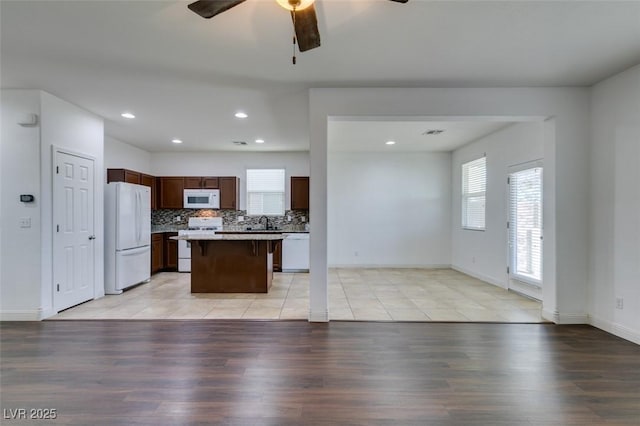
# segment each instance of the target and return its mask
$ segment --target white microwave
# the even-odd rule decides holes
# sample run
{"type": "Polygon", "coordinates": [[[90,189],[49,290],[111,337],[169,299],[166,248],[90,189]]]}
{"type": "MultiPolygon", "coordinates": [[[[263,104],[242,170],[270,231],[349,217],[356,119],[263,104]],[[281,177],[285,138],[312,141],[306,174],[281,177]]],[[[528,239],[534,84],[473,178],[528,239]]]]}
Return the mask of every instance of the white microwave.
{"type": "Polygon", "coordinates": [[[211,209],[219,209],[220,205],[220,193],[219,189],[184,189],[184,208],[211,209]]]}

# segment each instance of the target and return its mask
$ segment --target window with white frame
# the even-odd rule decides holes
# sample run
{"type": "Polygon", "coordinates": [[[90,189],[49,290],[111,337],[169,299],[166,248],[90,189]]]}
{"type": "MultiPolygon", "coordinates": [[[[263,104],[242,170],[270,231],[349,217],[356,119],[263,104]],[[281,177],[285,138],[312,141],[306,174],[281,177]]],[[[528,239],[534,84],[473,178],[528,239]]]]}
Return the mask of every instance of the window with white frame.
{"type": "Polygon", "coordinates": [[[509,177],[510,195],[510,217],[509,221],[511,260],[510,271],[511,275],[518,279],[540,286],[542,278],[542,215],[543,211],[542,204],[542,167],[537,166],[511,173],[509,177]]]}
{"type": "Polygon", "coordinates": [[[478,159],[462,164],[462,226],[464,229],[477,230],[485,230],[485,222],[486,180],[486,156],[478,159]]]}
{"type": "Polygon", "coordinates": [[[247,188],[247,215],[284,215],[285,193],[285,169],[248,169],[246,182],[247,188]]]}

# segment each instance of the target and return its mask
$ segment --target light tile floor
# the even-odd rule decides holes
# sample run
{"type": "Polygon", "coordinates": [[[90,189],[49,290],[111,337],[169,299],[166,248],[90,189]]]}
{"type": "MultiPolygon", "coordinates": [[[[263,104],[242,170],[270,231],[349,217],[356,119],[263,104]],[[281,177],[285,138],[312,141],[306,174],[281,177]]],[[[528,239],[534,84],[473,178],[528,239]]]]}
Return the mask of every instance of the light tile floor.
{"type": "MultiPolygon", "coordinates": [[[[405,321],[450,321],[543,322],[540,303],[450,269],[330,269],[328,285],[330,320],[405,321]]],[[[308,319],[308,306],[309,274],[295,273],[275,273],[272,290],[267,294],[191,294],[190,289],[190,275],[182,273],[160,273],[153,276],[151,282],[137,286],[119,295],[109,295],[77,306],[62,312],[50,319],[308,319]]]]}

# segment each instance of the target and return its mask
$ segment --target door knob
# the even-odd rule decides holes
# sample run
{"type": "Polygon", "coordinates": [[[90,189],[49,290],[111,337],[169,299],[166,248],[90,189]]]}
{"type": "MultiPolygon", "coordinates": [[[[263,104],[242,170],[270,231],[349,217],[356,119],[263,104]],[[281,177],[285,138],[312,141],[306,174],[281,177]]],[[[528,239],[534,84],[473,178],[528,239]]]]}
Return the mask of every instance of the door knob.
{"type": "Polygon", "coordinates": [[[96,238],[95,235],[92,235],[87,238],[90,240],[94,240],[96,238]]]}

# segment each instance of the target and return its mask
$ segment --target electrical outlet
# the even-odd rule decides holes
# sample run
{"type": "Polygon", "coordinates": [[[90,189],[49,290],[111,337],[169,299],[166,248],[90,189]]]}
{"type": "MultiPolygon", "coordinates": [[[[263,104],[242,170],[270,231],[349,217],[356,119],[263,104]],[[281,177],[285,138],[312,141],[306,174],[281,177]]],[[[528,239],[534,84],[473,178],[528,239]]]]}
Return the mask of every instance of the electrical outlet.
{"type": "Polygon", "coordinates": [[[31,218],[29,217],[23,217],[21,218],[20,219],[20,227],[23,228],[31,228],[31,218]]]}
{"type": "Polygon", "coordinates": [[[304,216],[301,217],[301,222],[306,222],[306,217],[304,216]]]}
{"type": "Polygon", "coordinates": [[[244,216],[238,216],[237,219],[238,222],[244,222],[244,216]]]}
{"type": "Polygon", "coordinates": [[[291,215],[287,215],[287,221],[291,221],[292,219],[291,220],[291,215]]]}
{"type": "Polygon", "coordinates": [[[181,216],[175,216],[174,221],[175,222],[180,222],[181,220],[181,216]]]}
{"type": "Polygon", "coordinates": [[[620,298],[616,298],[616,309],[623,310],[623,298],[619,297],[620,298]]]}
{"type": "Polygon", "coordinates": [[[476,259],[475,257],[474,257],[472,257],[472,263],[474,263],[475,265],[476,259]]]}
{"type": "Polygon", "coordinates": [[[354,251],[354,256],[357,257],[359,256],[359,252],[358,251],[354,251]]]}

